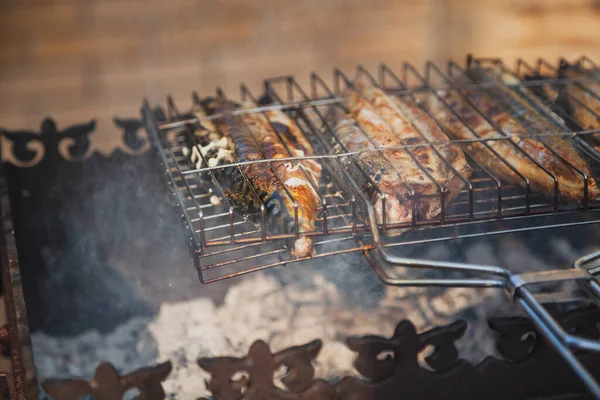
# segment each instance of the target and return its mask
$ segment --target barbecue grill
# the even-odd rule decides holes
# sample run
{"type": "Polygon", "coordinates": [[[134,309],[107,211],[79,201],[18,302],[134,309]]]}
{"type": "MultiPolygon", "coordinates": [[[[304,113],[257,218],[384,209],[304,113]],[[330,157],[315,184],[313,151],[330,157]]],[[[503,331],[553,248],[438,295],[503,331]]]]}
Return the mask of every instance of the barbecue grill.
{"type": "MultiPolygon", "coordinates": [[[[600,386],[578,359],[579,351],[599,352],[600,343],[567,331],[546,308],[547,304],[560,302],[599,303],[600,287],[595,279],[600,252],[575,261],[570,268],[518,274],[502,267],[404,257],[411,248],[422,248],[435,242],[456,241],[478,237],[583,225],[600,223],[600,201],[588,197],[588,176],[547,146],[551,151],[582,180],[583,194],[581,202],[566,203],[559,200],[560,179],[525,153],[539,168],[539,173],[549,175],[554,182],[554,195],[549,198],[533,192],[527,178],[489,145],[492,140],[512,142],[510,137],[471,101],[470,106],[502,134],[494,139],[480,138],[425,143],[395,147],[411,154],[419,146],[430,146],[443,163],[453,168],[440,154],[440,146],[452,143],[461,147],[473,169],[472,177],[460,177],[465,187],[452,202],[447,202],[445,189],[419,164],[438,189],[442,210],[436,219],[426,219],[416,211],[421,197],[412,190],[412,221],[405,223],[390,223],[386,218],[384,205],[382,219],[378,221],[373,204],[352,177],[351,171],[369,178],[356,162],[357,153],[332,145],[338,140],[326,115],[330,109],[343,106],[340,95],[345,88],[352,88],[352,80],[340,70],[334,70],[332,88],[316,73],[310,74],[310,90],[305,90],[293,76],[278,77],[264,81],[264,96],[259,97],[242,84],[241,99],[254,101],[255,109],[234,111],[234,115],[263,112],[270,109],[282,110],[290,116],[312,144],[316,155],[254,161],[272,169],[273,163],[285,162],[302,169],[302,160],[315,159],[323,166],[322,180],[316,188],[319,195],[319,217],[314,232],[299,232],[297,211],[295,232],[275,233],[268,221],[264,205],[256,219],[239,214],[225,196],[218,177],[223,170],[235,168],[245,180],[242,167],[251,162],[237,162],[229,165],[210,166],[205,158],[198,169],[188,159],[189,148],[200,145],[193,130],[203,120],[181,109],[168,97],[166,116],[154,111],[146,100],[142,109],[143,122],[155,146],[174,201],[180,214],[190,254],[202,283],[210,283],[277,266],[299,264],[308,259],[333,257],[345,253],[362,253],[366,261],[384,283],[392,286],[493,287],[505,290],[509,298],[521,306],[540,332],[576,373],[594,396],[600,398],[600,386]],[[468,142],[480,142],[522,179],[523,185],[507,184],[475,160],[466,149],[468,142]],[[315,252],[309,257],[294,258],[288,242],[301,234],[312,236],[315,252]],[[553,293],[539,290],[541,284],[577,282],[577,290],[553,293]],[[434,277],[423,272],[431,269],[445,272],[434,277]],[[399,267],[409,273],[409,277],[397,275],[399,267]]],[[[464,88],[454,86],[449,76],[463,73],[474,65],[496,65],[521,77],[525,71],[540,76],[554,65],[542,59],[533,67],[520,60],[513,69],[498,60],[469,58],[465,68],[452,61],[444,68],[429,62],[422,71],[405,63],[398,73],[386,65],[381,65],[376,76],[361,66],[355,73],[365,75],[386,92],[417,101],[424,112],[433,117],[419,101],[424,94],[436,94],[439,89],[453,90],[462,96],[464,88]]],[[[600,177],[600,156],[591,144],[593,131],[584,131],[571,124],[566,130],[556,116],[570,122],[567,111],[556,110],[528,90],[548,83],[556,87],[564,85],[585,85],[585,80],[545,79],[524,81],[508,86],[557,127],[553,132],[530,132],[528,136],[539,138],[550,135],[560,135],[575,141],[586,157],[594,178],[600,177]]],[[[491,79],[482,83],[471,82],[473,88],[481,89],[502,83],[491,79]]],[[[195,92],[192,97],[193,104],[200,107],[200,97],[195,92]]],[[[215,96],[225,99],[227,95],[219,89],[215,96]]],[[[391,148],[379,148],[366,151],[377,153],[391,148]]],[[[371,180],[371,190],[378,191],[377,185],[371,180]]],[[[218,114],[207,119],[220,118],[218,114]]]]}

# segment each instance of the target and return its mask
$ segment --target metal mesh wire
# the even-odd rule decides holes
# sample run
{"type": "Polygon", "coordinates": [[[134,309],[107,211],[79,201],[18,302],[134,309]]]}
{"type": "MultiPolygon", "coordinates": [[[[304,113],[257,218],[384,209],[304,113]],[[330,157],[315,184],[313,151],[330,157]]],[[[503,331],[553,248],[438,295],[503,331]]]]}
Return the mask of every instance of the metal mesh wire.
{"type": "MultiPolygon", "coordinates": [[[[303,234],[313,237],[316,258],[351,252],[365,252],[375,247],[367,214],[368,206],[349,180],[354,176],[362,176],[373,192],[379,191],[378,186],[356,161],[357,153],[344,148],[327,118],[333,108],[344,108],[339,94],[353,83],[341,71],[335,70],[333,90],[315,73],[311,74],[311,88],[306,92],[291,75],[265,80],[265,90],[272,102],[263,106],[246,87],[242,85],[242,99],[250,99],[257,107],[235,113],[262,113],[271,109],[283,110],[304,134],[314,148],[315,156],[260,160],[264,167],[273,169],[275,164],[284,162],[300,168],[303,160],[316,159],[322,167],[322,180],[314,185],[319,197],[318,216],[314,231],[301,233],[299,228],[278,234],[266,217],[265,209],[251,216],[241,214],[225,197],[221,182],[235,168],[246,181],[242,168],[249,162],[209,167],[205,159],[198,169],[190,161],[188,149],[199,144],[192,125],[199,122],[198,118],[180,112],[173,100],[169,98],[167,120],[159,122],[146,103],[144,109],[145,125],[155,140],[177,203],[180,207],[192,256],[203,282],[210,282],[262,269],[304,260],[291,255],[288,240],[303,234]]],[[[549,121],[556,127],[551,132],[527,131],[526,137],[538,138],[557,158],[581,179],[582,195],[580,201],[560,201],[561,179],[513,142],[509,132],[505,132],[473,101],[468,101],[469,107],[493,126],[499,134],[492,139],[482,138],[473,131],[473,139],[432,142],[424,138],[419,144],[394,147],[410,154],[434,185],[442,206],[438,216],[429,219],[417,212],[420,203],[429,199],[411,189],[412,220],[401,223],[390,223],[383,206],[382,220],[377,228],[382,232],[383,247],[394,248],[462,238],[597,222],[600,202],[588,196],[588,177],[541,139],[546,136],[563,136],[574,141],[582,151],[594,178],[600,176],[600,157],[588,139],[594,140],[593,131],[580,129],[567,111],[559,109],[534,93],[540,88],[567,85],[585,86],[585,82],[572,79],[549,79],[551,64],[541,60],[535,69],[520,61],[514,72],[497,60],[477,60],[480,66],[492,65],[523,78],[526,74],[540,76],[546,74],[545,79],[521,80],[518,84],[502,86],[527,102],[539,117],[549,121]],[[489,145],[493,141],[504,141],[520,152],[555,182],[553,196],[544,196],[536,192],[524,174],[489,145]],[[446,190],[414,157],[415,148],[428,146],[463,184],[463,188],[453,200],[448,202],[446,190]],[[521,182],[507,182],[476,160],[467,147],[473,143],[480,143],[489,150],[489,157],[496,157],[513,171],[521,182]],[[456,143],[462,149],[474,173],[463,177],[442,154],[441,147],[456,143]]],[[[421,100],[428,95],[437,95],[439,89],[451,90],[468,100],[464,87],[455,88],[450,77],[465,72],[457,63],[450,62],[445,70],[431,63],[427,64],[422,74],[410,64],[405,64],[397,76],[386,64],[379,67],[377,79],[360,66],[356,73],[365,75],[386,92],[415,103],[447,133],[447,127],[437,120],[421,100]]],[[[472,82],[465,88],[481,91],[504,85],[491,77],[485,82],[472,82]]],[[[519,122],[518,110],[505,108],[509,115],[519,122]]],[[[383,154],[392,148],[376,148],[369,152],[383,154]]],[[[199,97],[193,94],[194,105],[200,107],[199,97]]]]}

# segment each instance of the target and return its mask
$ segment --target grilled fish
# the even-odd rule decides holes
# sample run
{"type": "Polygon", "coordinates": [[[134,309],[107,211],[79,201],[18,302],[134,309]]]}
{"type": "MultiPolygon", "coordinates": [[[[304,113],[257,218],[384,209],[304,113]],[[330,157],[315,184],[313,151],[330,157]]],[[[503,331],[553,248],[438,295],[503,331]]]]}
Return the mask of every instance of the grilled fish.
{"type": "MultiPolygon", "coordinates": [[[[399,182],[408,186],[422,198],[417,210],[427,219],[433,218],[441,213],[442,203],[439,191],[444,191],[444,203],[448,203],[462,190],[463,182],[448,165],[456,164],[457,170],[467,178],[471,175],[471,169],[466,162],[461,150],[453,146],[445,146],[441,155],[451,156],[446,161],[442,160],[424,138],[448,140],[435,124],[416,104],[412,104],[398,98],[393,98],[364,80],[358,80],[354,83],[357,91],[350,89],[344,95],[344,104],[367,135],[374,147],[403,146],[415,146],[408,149],[383,149],[382,154],[399,173],[400,178],[399,182]],[[423,137],[408,118],[416,118],[416,123],[423,137]]],[[[404,211],[396,214],[405,215],[404,211]]]]}
{"type": "MultiPolygon", "coordinates": [[[[291,162],[275,161],[249,163],[235,169],[237,173],[233,174],[231,178],[232,184],[227,185],[226,196],[234,206],[245,214],[259,213],[262,203],[266,209],[268,219],[275,228],[280,228],[287,233],[295,233],[297,226],[301,236],[294,241],[292,253],[299,258],[309,256],[313,251],[312,239],[304,234],[314,230],[317,212],[318,193],[302,170],[291,162]]],[[[235,116],[231,114],[233,108],[224,102],[216,101],[210,105],[214,113],[224,114],[216,123],[224,134],[234,143],[236,159],[240,162],[250,162],[268,159],[286,158],[290,156],[264,116],[257,113],[235,116]]],[[[244,104],[243,108],[254,108],[253,104],[244,104]]],[[[290,140],[291,146],[298,145],[290,140]]]]}
{"type": "MultiPolygon", "coordinates": [[[[442,144],[434,147],[438,150],[440,156],[435,157],[433,162],[430,161],[434,172],[439,172],[440,176],[438,182],[443,183],[448,192],[448,201],[453,200],[463,187],[465,182],[460,178],[462,177],[468,180],[471,175],[472,171],[460,146],[456,144],[442,144]]],[[[447,142],[450,140],[433,119],[419,106],[411,101],[407,101],[398,97],[394,97],[393,99],[400,112],[413,123],[420,133],[428,141],[433,143],[438,142],[447,142]]],[[[421,147],[422,150],[429,150],[431,147],[421,147]]],[[[429,154],[428,160],[430,160],[432,154],[429,154]]],[[[420,142],[425,143],[425,139],[420,142]]]]}
{"type": "MultiPolygon", "coordinates": [[[[571,114],[577,121],[583,130],[593,130],[600,129],[600,71],[596,71],[584,68],[577,63],[571,64],[563,62],[559,68],[558,77],[572,79],[585,79],[585,82],[576,82],[563,85],[561,89],[566,92],[567,106],[571,114]]],[[[600,133],[594,133],[593,135],[596,140],[600,140],[600,133]]]]}
{"type": "MultiPolygon", "coordinates": [[[[594,199],[600,194],[596,182],[591,176],[589,167],[575,148],[575,142],[558,134],[566,133],[564,123],[560,121],[553,122],[542,114],[516,93],[509,88],[499,80],[495,80],[496,84],[485,89],[486,93],[505,108],[529,133],[538,134],[550,134],[546,136],[540,136],[535,139],[544,146],[546,150],[550,150],[556,160],[553,164],[554,169],[549,170],[559,178],[559,189],[564,199],[574,199],[581,202],[583,196],[584,183],[583,176],[577,170],[581,171],[588,178],[588,198],[594,199]]],[[[490,82],[491,78],[482,68],[474,68],[469,70],[469,74],[476,82],[490,82]]]]}
{"type": "MultiPolygon", "coordinates": [[[[542,83],[531,88],[522,85],[522,80],[514,73],[506,69],[501,65],[496,65],[485,70],[504,84],[515,91],[532,104],[549,116],[553,123],[557,125],[563,132],[567,132],[569,128],[565,120],[555,112],[554,103],[558,100],[559,92],[556,88],[549,84],[542,83]],[[540,89],[541,95],[536,93],[534,88],[540,89]],[[542,101],[544,98],[546,102],[542,101]]],[[[536,77],[537,80],[542,80],[545,78],[540,77],[536,77]]]]}
{"type": "MultiPolygon", "coordinates": [[[[479,139],[503,139],[484,142],[471,142],[466,144],[468,151],[474,159],[503,181],[526,187],[526,183],[523,177],[529,181],[533,191],[541,193],[550,198],[554,195],[554,179],[534,162],[525,153],[551,173],[559,178],[558,190],[560,199],[583,199],[583,182],[570,168],[557,157],[542,143],[534,138],[522,137],[529,135],[528,131],[512,117],[496,102],[481,90],[473,89],[463,89],[464,97],[455,90],[438,91],[439,99],[433,92],[424,97],[427,106],[436,119],[445,125],[448,131],[457,138],[466,140],[479,139]],[[483,114],[508,136],[500,132],[481,115],[483,114]],[[478,108],[481,114],[471,105],[467,99],[478,108]],[[461,118],[466,124],[462,123],[461,118]]],[[[589,198],[595,198],[597,194],[595,185],[589,185],[589,198]]]]}
{"type": "Polygon", "coordinates": [[[560,102],[561,90],[557,87],[550,83],[544,82],[549,80],[549,77],[537,74],[533,75],[524,75],[524,79],[528,81],[535,81],[536,85],[531,86],[530,90],[540,98],[552,105],[556,105],[560,102]]]}
{"type": "MultiPolygon", "coordinates": [[[[294,157],[315,156],[314,151],[312,146],[298,126],[292,120],[287,114],[280,110],[266,110],[265,115],[273,128],[278,132],[290,155],[294,157]]],[[[321,163],[314,159],[306,159],[297,163],[302,167],[312,183],[315,187],[319,186],[322,169],[321,163]]]]}
{"type": "MultiPolygon", "coordinates": [[[[410,189],[403,183],[400,174],[374,146],[350,115],[345,112],[341,106],[321,106],[321,109],[317,112],[311,108],[305,109],[304,114],[310,124],[317,129],[321,130],[336,154],[349,152],[356,153],[351,156],[343,156],[339,158],[343,166],[360,189],[369,199],[370,203],[374,205],[374,209],[378,223],[383,224],[385,219],[385,224],[397,224],[410,222],[413,214],[413,198],[410,189]],[[330,127],[324,127],[325,122],[330,127]],[[385,203],[385,215],[383,211],[385,203]]],[[[403,229],[388,229],[383,233],[387,236],[395,236],[402,233],[403,229]]]]}
{"type": "Polygon", "coordinates": [[[350,115],[344,114],[336,118],[335,133],[347,151],[358,152],[355,159],[359,167],[363,170],[364,174],[356,168],[352,168],[350,157],[343,157],[342,161],[356,183],[367,195],[374,206],[378,223],[383,224],[383,211],[385,202],[385,224],[404,223],[410,222],[412,218],[413,202],[412,194],[407,186],[403,182],[401,171],[397,170],[384,156],[381,152],[374,150],[375,146],[365,135],[350,115]],[[372,182],[377,186],[373,188],[372,182]]]}

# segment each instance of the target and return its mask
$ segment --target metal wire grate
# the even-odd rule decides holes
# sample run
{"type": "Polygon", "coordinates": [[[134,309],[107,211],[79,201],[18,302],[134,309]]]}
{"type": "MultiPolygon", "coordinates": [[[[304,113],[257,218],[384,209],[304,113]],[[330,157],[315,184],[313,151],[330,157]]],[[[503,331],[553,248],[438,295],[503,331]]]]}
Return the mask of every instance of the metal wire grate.
{"type": "MultiPolygon", "coordinates": [[[[439,216],[428,220],[416,211],[419,204],[427,198],[412,191],[412,221],[401,223],[389,223],[384,206],[382,219],[376,227],[384,233],[384,246],[395,247],[421,244],[428,242],[568,225],[594,223],[600,203],[587,195],[587,180],[585,174],[555,152],[556,156],[581,178],[583,195],[580,201],[559,202],[560,179],[511,141],[510,136],[501,134],[491,139],[454,140],[442,143],[426,142],[398,147],[412,155],[416,147],[430,146],[442,161],[451,166],[440,153],[440,147],[452,143],[460,146],[473,170],[471,177],[465,177],[453,170],[464,184],[463,190],[450,202],[446,202],[446,194],[440,184],[428,175],[437,188],[442,207],[439,216]],[[493,141],[506,141],[536,164],[540,174],[548,174],[555,183],[553,196],[543,196],[532,190],[529,180],[489,145],[493,141]],[[471,156],[466,145],[471,143],[483,143],[490,151],[490,156],[504,161],[522,180],[521,184],[505,183],[471,156]],[[580,210],[589,210],[583,218],[580,210]]],[[[253,271],[303,260],[291,256],[287,240],[298,236],[300,232],[276,233],[265,217],[266,211],[249,218],[240,214],[227,200],[219,181],[225,169],[240,168],[246,163],[209,167],[205,159],[202,168],[197,168],[190,162],[187,149],[198,144],[193,125],[199,120],[181,112],[169,97],[167,121],[158,122],[146,103],[144,114],[147,128],[155,139],[181,211],[192,255],[202,281],[207,283],[253,271]]],[[[314,232],[301,232],[314,238],[315,258],[350,252],[364,251],[374,247],[367,211],[368,205],[360,197],[349,178],[359,175],[369,181],[374,191],[378,187],[355,162],[356,154],[336,145],[336,135],[326,115],[333,107],[344,108],[338,94],[352,83],[341,71],[335,70],[333,91],[316,73],[311,74],[310,95],[291,76],[265,80],[265,90],[272,102],[268,105],[261,105],[246,87],[242,86],[242,99],[252,99],[257,108],[238,112],[264,112],[273,109],[283,109],[295,122],[312,145],[323,172],[317,190],[319,197],[318,218],[314,232]]],[[[423,95],[435,94],[437,89],[451,87],[450,75],[465,71],[457,64],[450,62],[446,73],[430,62],[422,75],[411,64],[405,64],[400,78],[386,65],[380,66],[377,79],[360,66],[356,73],[365,75],[387,92],[414,102],[430,117],[435,118],[420,101],[423,95]]],[[[539,118],[551,118],[543,103],[533,98],[529,89],[547,85],[548,81],[524,81],[509,88],[539,110],[539,118]]],[[[554,132],[529,132],[528,136],[562,135],[576,138],[584,134],[558,126],[554,132]]],[[[590,152],[594,149],[587,145],[587,161],[594,177],[599,177],[600,163],[590,152]]],[[[309,157],[291,157],[283,159],[260,161],[268,168],[279,162],[288,162],[296,166],[309,157]]],[[[471,100],[470,106],[501,133],[501,129],[471,100]]],[[[500,83],[492,81],[471,84],[472,89],[484,90],[500,83]]],[[[200,106],[199,97],[194,93],[193,102],[196,107],[200,106]]],[[[562,80],[560,84],[581,84],[577,82],[562,80]]],[[[370,150],[380,154],[390,148],[370,150]]],[[[457,90],[460,96],[466,97],[461,88],[457,90]]],[[[445,126],[437,121],[439,127],[446,132],[445,126]]]]}
{"type": "MultiPolygon", "coordinates": [[[[573,138],[590,156],[600,160],[600,137],[597,133],[600,129],[600,96],[595,92],[589,89],[589,84],[600,85],[600,75],[590,74],[579,79],[565,79],[560,77],[559,67],[543,59],[538,59],[534,67],[523,60],[519,59],[513,73],[497,60],[485,60],[485,62],[500,66],[504,71],[511,72],[520,78],[533,80],[536,84],[528,93],[523,94],[534,102],[538,104],[540,109],[550,110],[565,122],[566,126],[573,134],[573,138]],[[585,94],[590,96],[591,104],[587,104],[578,97],[569,92],[569,88],[581,89],[585,94]],[[584,125],[572,112],[571,105],[578,107],[584,115],[585,119],[592,122],[584,125]],[[562,101],[555,101],[554,96],[559,96],[562,101]]],[[[576,62],[585,69],[598,71],[598,66],[591,60],[584,56],[576,62]]],[[[567,61],[560,59],[558,65],[567,61]]]]}

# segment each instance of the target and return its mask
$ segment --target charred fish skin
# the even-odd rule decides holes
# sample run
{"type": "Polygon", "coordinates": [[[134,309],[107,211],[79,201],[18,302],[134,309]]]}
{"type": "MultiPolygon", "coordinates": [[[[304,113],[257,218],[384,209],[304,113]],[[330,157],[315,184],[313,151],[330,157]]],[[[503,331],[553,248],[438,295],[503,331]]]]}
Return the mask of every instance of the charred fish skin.
{"type": "MultiPolygon", "coordinates": [[[[222,183],[225,190],[225,196],[236,209],[245,215],[258,213],[261,209],[261,204],[268,208],[268,204],[264,200],[268,198],[269,193],[274,194],[277,190],[277,182],[271,171],[266,164],[247,164],[237,168],[226,168],[227,176],[223,176],[222,183]],[[256,190],[258,197],[254,194],[256,190]]],[[[240,118],[231,114],[236,108],[230,104],[214,100],[208,109],[211,114],[222,114],[219,118],[215,120],[215,125],[219,127],[221,132],[234,143],[234,150],[237,161],[242,162],[250,162],[259,160],[263,158],[258,146],[244,126],[240,118]]],[[[278,204],[271,204],[271,210],[278,210],[278,204]]]]}
{"type": "MultiPolygon", "coordinates": [[[[269,168],[267,163],[263,164],[250,164],[239,167],[225,168],[220,175],[222,184],[225,188],[225,196],[235,208],[245,216],[250,216],[261,212],[261,207],[263,203],[266,209],[270,206],[263,201],[262,193],[276,193],[276,180],[269,168]]],[[[231,113],[239,109],[240,105],[227,100],[212,98],[206,98],[201,103],[208,114],[212,116],[217,114],[221,116],[213,120],[213,126],[219,127],[218,131],[232,143],[235,156],[235,161],[247,163],[259,160],[263,158],[259,147],[248,131],[240,117],[231,113]]],[[[271,204],[271,209],[279,209],[277,204],[271,204]]]]}
{"type": "MultiPolygon", "coordinates": [[[[466,144],[467,152],[479,163],[489,170],[495,176],[504,182],[526,188],[525,178],[529,181],[532,191],[540,193],[552,200],[555,191],[554,180],[538,166],[518,149],[525,147],[524,151],[528,151],[541,165],[545,164],[547,154],[543,154],[544,146],[536,141],[530,141],[526,143],[516,136],[508,138],[499,132],[462,97],[455,89],[437,91],[439,98],[432,93],[424,98],[428,108],[437,120],[441,122],[454,137],[461,140],[477,140],[466,144]],[[489,140],[486,145],[478,139],[493,139],[502,138],[502,140],[489,140]],[[542,153],[536,154],[537,149],[542,153]]],[[[495,111],[497,117],[494,123],[507,132],[516,132],[512,128],[516,128],[514,121],[503,111],[495,111]]],[[[481,101],[474,101],[483,113],[488,115],[498,107],[481,95],[481,101]]],[[[561,191],[559,195],[563,199],[583,198],[583,192],[578,189],[575,193],[561,191]]]]}
{"type": "MultiPolygon", "coordinates": [[[[221,130],[234,144],[236,158],[239,162],[246,163],[235,169],[226,190],[226,196],[236,208],[246,215],[259,213],[263,204],[265,208],[267,221],[273,229],[294,234],[297,228],[301,236],[294,241],[293,254],[298,258],[309,256],[313,250],[311,238],[302,234],[314,231],[317,217],[317,194],[304,174],[290,163],[283,161],[259,162],[266,159],[288,158],[289,155],[264,117],[257,113],[247,113],[237,116],[232,114],[234,108],[225,103],[213,105],[214,112],[222,115],[215,121],[221,130]]],[[[245,104],[245,108],[252,107],[245,104]]]]}
{"type": "MultiPolygon", "coordinates": [[[[558,78],[578,80],[583,82],[574,82],[563,85],[561,89],[565,94],[567,108],[571,115],[575,118],[582,129],[587,130],[595,130],[600,129],[600,82],[595,79],[600,78],[600,72],[586,69],[577,63],[572,64],[562,61],[558,73],[558,78]]],[[[593,135],[596,140],[600,140],[600,133],[594,133],[593,135]]],[[[596,150],[600,150],[598,145],[596,150]]]]}
{"type": "Polygon", "coordinates": [[[440,214],[441,210],[441,201],[438,189],[434,181],[430,178],[413,158],[407,149],[397,147],[406,145],[392,130],[382,117],[378,114],[377,110],[356,92],[348,89],[344,95],[344,103],[350,114],[356,121],[361,130],[365,133],[372,149],[379,148],[381,156],[387,160],[392,167],[398,172],[399,182],[406,185],[419,194],[420,199],[417,211],[427,219],[431,219],[440,214]]]}
{"type": "Polygon", "coordinates": [[[346,95],[346,105],[354,110],[361,109],[357,117],[360,123],[361,114],[366,110],[380,116],[384,126],[371,129],[369,123],[379,123],[375,116],[367,114],[361,118],[376,144],[380,146],[391,145],[414,146],[410,149],[415,159],[411,162],[405,158],[405,150],[387,150],[388,159],[402,162],[397,165],[402,172],[405,183],[420,195],[424,196],[418,210],[428,219],[434,218],[441,213],[442,202],[439,191],[443,191],[445,204],[451,202],[460,192],[465,185],[461,175],[468,180],[472,171],[461,149],[454,145],[446,146],[439,155],[427,141],[449,141],[447,137],[432,119],[415,103],[387,95],[384,91],[376,87],[367,80],[358,78],[354,85],[358,93],[346,95]],[[449,165],[454,165],[460,174],[456,174],[449,165]]]}
{"type": "MultiPolygon", "coordinates": [[[[498,80],[496,85],[487,86],[485,90],[489,97],[500,104],[525,129],[528,134],[538,134],[543,135],[536,138],[531,138],[527,140],[519,139],[519,146],[535,155],[537,160],[559,179],[559,190],[564,200],[583,200],[584,186],[584,177],[581,172],[587,177],[588,193],[588,198],[594,199],[600,194],[596,182],[592,177],[589,167],[575,147],[575,143],[569,138],[562,137],[558,134],[564,133],[564,126],[557,125],[543,115],[520,96],[498,80]]],[[[482,68],[473,68],[469,70],[469,75],[477,82],[488,82],[491,80],[482,68]]]]}
{"type": "MultiPolygon", "coordinates": [[[[279,136],[289,151],[291,157],[297,157],[314,156],[315,154],[312,146],[296,123],[285,113],[280,110],[266,110],[265,115],[270,124],[279,134],[279,136]]],[[[319,187],[322,171],[322,165],[315,159],[306,159],[298,162],[308,176],[313,186],[319,187]]]]}
{"type": "MultiPolygon", "coordinates": [[[[347,150],[359,153],[353,157],[364,173],[359,172],[357,168],[352,164],[352,157],[343,157],[342,162],[356,184],[367,196],[373,205],[378,223],[383,224],[384,196],[385,198],[385,224],[394,224],[407,223],[412,220],[413,200],[408,188],[404,185],[398,172],[383,156],[380,151],[374,150],[374,146],[371,144],[350,115],[345,114],[338,117],[334,129],[337,136],[347,150]],[[378,187],[373,187],[371,181],[378,187]]],[[[335,150],[341,151],[336,143],[332,143],[335,150]]]]}
{"type": "MultiPolygon", "coordinates": [[[[443,186],[447,194],[446,201],[450,202],[457,196],[464,187],[465,183],[461,177],[468,181],[472,173],[472,169],[468,163],[464,154],[459,145],[455,144],[443,144],[438,146],[440,156],[435,154],[436,158],[439,162],[437,166],[441,176],[440,182],[443,186]],[[451,165],[457,172],[456,174],[449,165],[451,165]],[[446,161],[440,160],[441,155],[446,161]]],[[[429,142],[447,142],[451,139],[443,132],[436,122],[416,104],[394,96],[394,100],[399,109],[414,125],[429,142]]],[[[420,149],[431,149],[429,147],[420,149]]]]}
{"type": "MultiPolygon", "coordinates": [[[[301,232],[309,232],[314,231],[317,218],[317,207],[319,200],[318,186],[311,184],[311,174],[303,171],[300,164],[290,161],[272,161],[271,164],[276,176],[289,194],[285,205],[290,215],[296,215],[297,210],[298,225],[301,232]]],[[[242,118],[254,137],[259,140],[260,146],[265,158],[275,160],[282,158],[288,158],[295,155],[287,151],[284,142],[288,145],[288,149],[294,147],[293,141],[280,140],[276,133],[271,127],[267,118],[261,113],[243,114],[242,118]]],[[[320,178],[321,169],[316,160],[308,160],[313,167],[311,171],[315,173],[315,178],[320,178]]],[[[253,107],[249,103],[246,107],[253,107]]]]}

